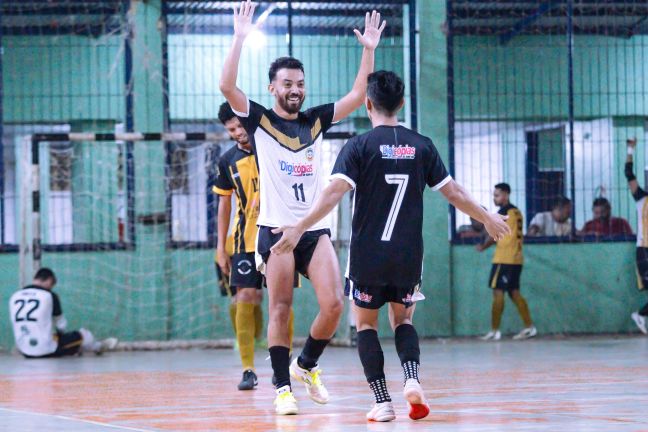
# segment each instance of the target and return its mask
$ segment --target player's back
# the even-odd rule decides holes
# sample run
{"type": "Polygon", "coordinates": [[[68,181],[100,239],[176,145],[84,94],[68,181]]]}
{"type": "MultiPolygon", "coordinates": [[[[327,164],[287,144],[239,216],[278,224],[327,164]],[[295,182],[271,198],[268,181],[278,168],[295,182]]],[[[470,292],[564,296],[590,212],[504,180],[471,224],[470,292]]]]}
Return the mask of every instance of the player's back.
{"type": "Polygon", "coordinates": [[[349,178],[355,183],[354,207],[349,265],[347,276],[357,284],[370,285],[411,285],[420,282],[423,251],[422,226],[423,222],[423,193],[426,185],[439,189],[450,179],[438,153],[430,139],[404,127],[378,126],[371,131],[351,139],[342,150],[333,175],[349,178]]]}
{"type": "Polygon", "coordinates": [[[56,350],[57,344],[53,337],[53,322],[54,294],[43,288],[35,286],[29,286],[14,293],[10,299],[9,304],[10,317],[12,321],[15,340],[16,345],[20,352],[29,356],[40,356],[52,353],[56,350]]]}

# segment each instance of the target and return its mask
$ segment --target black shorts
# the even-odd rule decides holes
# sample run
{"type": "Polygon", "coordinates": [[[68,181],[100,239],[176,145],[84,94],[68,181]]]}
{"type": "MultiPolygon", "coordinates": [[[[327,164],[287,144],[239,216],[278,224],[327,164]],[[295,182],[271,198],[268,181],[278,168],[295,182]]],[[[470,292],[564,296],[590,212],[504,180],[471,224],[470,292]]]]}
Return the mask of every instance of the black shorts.
{"type": "Polygon", "coordinates": [[[522,265],[504,264],[493,264],[489,280],[489,286],[493,289],[497,289],[509,292],[520,289],[520,278],[522,271],[522,265]]]}
{"type": "Polygon", "coordinates": [[[47,358],[69,356],[78,354],[81,350],[83,338],[79,331],[71,331],[73,332],[59,333],[56,352],[50,354],[41,356],[31,356],[23,355],[27,358],[47,358]]]}
{"type": "Polygon", "coordinates": [[[353,300],[356,306],[366,309],[380,309],[387,302],[403,304],[407,309],[414,304],[412,297],[419,284],[408,287],[384,286],[371,286],[359,285],[347,278],[345,285],[345,296],[353,300]]]}
{"type": "MultiPolygon", "coordinates": [[[[304,276],[307,276],[307,270],[320,237],[324,235],[331,236],[330,229],[320,229],[322,230],[308,231],[303,234],[293,253],[295,261],[295,269],[304,276]]],[[[273,228],[260,225],[257,240],[257,251],[265,264],[267,262],[271,252],[271,248],[281,239],[282,233],[276,234],[272,233],[273,228]]]]}
{"type": "Polygon", "coordinates": [[[263,285],[263,275],[256,269],[254,253],[241,253],[232,255],[231,260],[231,271],[229,283],[231,291],[235,296],[237,288],[251,288],[262,289],[263,285]]]}
{"type": "Polygon", "coordinates": [[[636,267],[638,287],[639,290],[645,290],[648,286],[648,248],[638,247],[636,249],[636,267]]]}

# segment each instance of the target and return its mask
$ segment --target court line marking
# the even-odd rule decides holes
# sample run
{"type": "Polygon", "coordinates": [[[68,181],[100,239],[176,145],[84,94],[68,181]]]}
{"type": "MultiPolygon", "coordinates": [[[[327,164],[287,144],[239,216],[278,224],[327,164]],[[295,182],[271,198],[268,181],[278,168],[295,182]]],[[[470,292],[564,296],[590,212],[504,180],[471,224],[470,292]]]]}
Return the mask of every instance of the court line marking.
{"type": "Polygon", "coordinates": [[[12,409],[10,408],[0,407],[0,411],[13,412],[11,413],[32,415],[46,417],[52,417],[63,420],[71,421],[75,421],[94,425],[99,426],[131,431],[140,432],[154,432],[153,430],[134,428],[132,427],[115,425],[107,423],[77,418],[54,414],[41,413],[29,411],[12,409]]]}

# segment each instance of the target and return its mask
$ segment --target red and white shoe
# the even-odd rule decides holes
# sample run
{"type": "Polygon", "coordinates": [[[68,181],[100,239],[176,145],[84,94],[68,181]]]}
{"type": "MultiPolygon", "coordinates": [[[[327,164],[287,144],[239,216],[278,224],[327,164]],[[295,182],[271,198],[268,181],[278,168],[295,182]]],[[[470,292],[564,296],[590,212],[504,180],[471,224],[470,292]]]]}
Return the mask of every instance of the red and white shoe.
{"type": "Polygon", "coordinates": [[[403,392],[404,396],[408,402],[410,410],[409,411],[409,417],[413,420],[418,420],[426,417],[430,413],[430,409],[425,399],[422,387],[418,381],[414,379],[408,379],[405,383],[403,392]]]}

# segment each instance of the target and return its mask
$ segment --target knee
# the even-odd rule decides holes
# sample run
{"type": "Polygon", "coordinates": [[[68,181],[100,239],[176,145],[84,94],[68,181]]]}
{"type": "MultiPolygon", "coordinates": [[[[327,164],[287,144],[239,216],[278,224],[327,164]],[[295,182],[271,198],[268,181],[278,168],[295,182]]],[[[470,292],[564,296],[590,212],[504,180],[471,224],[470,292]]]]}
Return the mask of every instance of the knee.
{"type": "Polygon", "coordinates": [[[342,315],[344,307],[343,300],[340,298],[336,298],[331,300],[327,305],[325,309],[327,313],[328,314],[335,317],[339,317],[338,318],[342,315]]]}
{"type": "Polygon", "coordinates": [[[274,304],[272,308],[270,308],[269,313],[269,318],[273,320],[278,320],[283,322],[283,321],[287,322],[290,316],[291,309],[291,305],[286,302],[279,302],[274,304]]]}
{"type": "Polygon", "coordinates": [[[239,290],[236,297],[236,301],[242,303],[256,303],[257,295],[254,288],[245,288],[239,290]]]}

